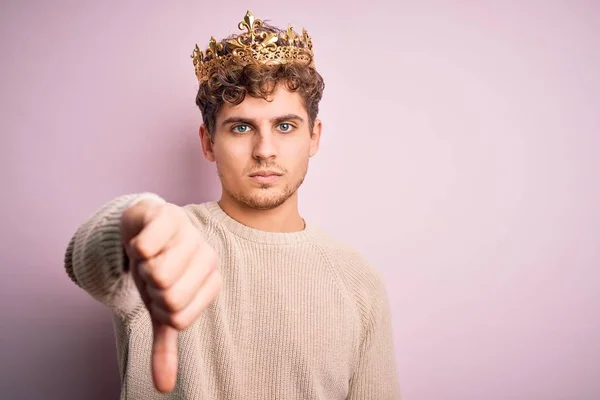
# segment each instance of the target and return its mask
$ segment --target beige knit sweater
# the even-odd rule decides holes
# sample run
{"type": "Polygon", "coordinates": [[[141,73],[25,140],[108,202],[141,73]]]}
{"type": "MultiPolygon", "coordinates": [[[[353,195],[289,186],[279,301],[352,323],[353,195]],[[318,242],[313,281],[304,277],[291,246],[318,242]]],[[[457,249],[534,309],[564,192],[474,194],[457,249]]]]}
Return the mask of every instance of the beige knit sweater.
{"type": "Polygon", "coordinates": [[[149,192],[118,197],[107,203],[87,219],[72,237],[65,254],[65,270],[74,282],[92,296],[113,309],[119,366],[122,382],[121,399],[259,400],[272,399],[334,400],[343,399],[396,400],[400,398],[389,304],[385,287],[378,272],[358,253],[309,224],[304,231],[292,233],[274,233],[261,231],[245,226],[228,216],[216,202],[184,206],[191,220],[219,255],[223,287],[216,300],[206,309],[195,323],[179,335],[179,364],[176,390],[168,395],[155,391],[151,375],[152,328],[150,319],[130,275],[123,266],[124,254],[120,240],[119,221],[124,209],[142,198],[157,197],[149,192]]]}

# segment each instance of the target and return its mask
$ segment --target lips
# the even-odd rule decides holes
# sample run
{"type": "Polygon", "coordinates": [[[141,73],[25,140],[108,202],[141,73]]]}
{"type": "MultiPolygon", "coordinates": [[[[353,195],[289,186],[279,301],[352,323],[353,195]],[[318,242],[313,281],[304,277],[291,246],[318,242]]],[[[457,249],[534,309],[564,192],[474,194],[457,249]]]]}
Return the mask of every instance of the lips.
{"type": "Polygon", "coordinates": [[[276,176],[280,176],[283,174],[273,171],[260,171],[250,174],[250,177],[265,177],[276,176]]]}
{"type": "Polygon", "coordinates": [[[249,175],[252,180],[258,183],[263,184],[269,184],[274,183],[279,179],[282,174],[278,172],[274,171],[258,171],[249,175]]]}

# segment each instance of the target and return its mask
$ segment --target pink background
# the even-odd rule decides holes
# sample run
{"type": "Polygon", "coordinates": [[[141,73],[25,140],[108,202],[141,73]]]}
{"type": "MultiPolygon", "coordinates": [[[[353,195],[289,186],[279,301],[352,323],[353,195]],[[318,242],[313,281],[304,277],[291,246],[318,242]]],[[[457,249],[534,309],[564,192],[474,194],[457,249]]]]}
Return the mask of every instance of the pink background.
{"type": "Polygon", "coordinates": [[[213,166],[202,159],[196,130],[201,118],[194,104],[196,86],[190,56],[194,43],[234,33],[247,8],[279,25],[305,26],[313,37],[318,63],[327,83],[321,114],[324,124],[323,148],[314,160],[301,195],[302,214],[362,250],[383,273],[390,292],[400,380],[405,400],[536,399],[600,399],[600,4],[594,1],[532,2],[503,1],[405,2],[364,2],[352,7],[347,3],[306,0],[290,7],[279,1],[161,1],[14,1],[0,4],[0,73],[1,285],[0,397],[8,399],[117,399],[119,384],[112,327],[108,311],[71,283],[63,271],[62,259],[69,237],[88,214],[114,196],[135,191],[154,191],[179,204],[209,200],[220,195],[213,166]]]}

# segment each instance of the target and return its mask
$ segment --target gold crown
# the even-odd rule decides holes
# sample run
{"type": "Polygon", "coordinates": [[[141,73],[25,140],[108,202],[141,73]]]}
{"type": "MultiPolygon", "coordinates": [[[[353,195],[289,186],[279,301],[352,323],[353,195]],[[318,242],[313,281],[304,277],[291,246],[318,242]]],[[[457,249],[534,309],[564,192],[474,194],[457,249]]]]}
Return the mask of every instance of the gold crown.
{"type": "Polygon", "coordinates": [[[312,47],[312,41],[303,27],[302,35],[297,34],[289,24],[286,31],[275,33],[263,30],[259,31],[263,26],[263,21],[254,17],[248,10],[244,18],[238,25],[238,29],[248,31],[238,35],[235,39],[225,40],[219,43],[211,36],[208,47],[203,54],[196,43],[192,56],[196,77],[200,83],[209,79],[210,75],[217,67],[231,64],[242,65],[253,63],[276,64],[300,62],[314,67],[312,47]]]}

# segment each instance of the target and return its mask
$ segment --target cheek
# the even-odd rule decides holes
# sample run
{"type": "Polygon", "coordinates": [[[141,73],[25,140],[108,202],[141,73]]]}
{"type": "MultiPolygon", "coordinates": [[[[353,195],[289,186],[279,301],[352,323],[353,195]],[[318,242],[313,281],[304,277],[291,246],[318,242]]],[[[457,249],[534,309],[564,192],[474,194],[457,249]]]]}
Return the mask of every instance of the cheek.
{"type": "Polygon", "coordinates": [[[214,151],[216,164],[218,165],[222,173],[229,175],[239,175],[239,173],[245,169],[248,163],[248,153],[246,149],[238,143],[228,143],[224,142],[214,151]]]}
{"type": "Polygon", "coordinates": [[[280,152],[280,157],[282,161],[288,167],[296,169],[301,166],[305,165],[309,157],[309,153],[310,149],[309,143],[297,143],[293,145],[282,148],[280,152]]]}

